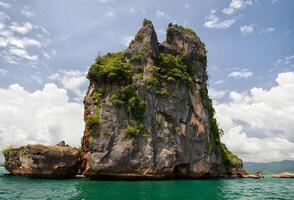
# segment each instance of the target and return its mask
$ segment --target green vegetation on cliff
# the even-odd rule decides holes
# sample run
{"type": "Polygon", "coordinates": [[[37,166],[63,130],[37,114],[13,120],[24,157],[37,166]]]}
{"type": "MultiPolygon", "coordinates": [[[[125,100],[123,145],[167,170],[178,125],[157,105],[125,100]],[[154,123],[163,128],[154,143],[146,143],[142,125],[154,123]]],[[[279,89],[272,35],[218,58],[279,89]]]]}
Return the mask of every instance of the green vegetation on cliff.
{"type": "MultiPolygon", "coordinates": [[[[88,74],[88,77],[95,89],[91,97],[97,109],[95,113],[86,118],[86,127],[90,132],[92,136],[99,132],[100,119],[99,118],[101,104],[106,101],[106,96],[115,105],[120,108],[123,108],[128,116],[128,127],[123,129],[123,133],[129,138],[134,137],[145,132],[144,123],[144,114],[146,110],[146,102],[139,96],[137,80],[142,83],[143,79],[143,69],[141,65],[146,62],[146,53],[150,50],[147,44],[142,43],[142,46],[135,52],[129,55],[127,60],[123,52],[109,53],[103,56],[98,56],[95,63],[91,67],[88,74]]],[[[148,66],[147,71],[148,75],[143,83],[147,86],[147,91],[162,96],[175,95],[169,90],[169,86],[173,84],[183,84],[191,87],[195,81],[195,77],[196,71],[195,67],[197,62],[206,63],[206,51],[204,43],[200,39],[195,32],[191,29],[180,26],[174,26],[175,30],[187,35],[187,38],[196,44],[197,54],[193,58],[179,54],[175,55],[170,53],[159,52],[156,57],[152,57],[154,62],[152,66],[148,66]]],[[[221,142],[220,138],[223,132],[218,126],[212,101],[209,96],[206,88],[202,88],[202,98],[207,110],[210,131],[209,138],[209,150],[218,152],[222,155],[224,164],[227,170],[238,160],[237,156],[231,153],[221,142]]],[[[146,36],[143,28],[137,34],[131,45],[142,40],[146,36]]],[[[145,26],[153,22],[145,19],[142,26],[145,26]]],[[[163,115],[167,119],[172,117],[163,115]]],[[[156,118],[158,127],[159,122],[156,118]]]]}
{"type": "Polygon", "coordinates": [[[161,95],[166,95],[167,93],[166,84],[171,83],[183,83],[189,85],[193,84],[193,76],[194,74],[193,63],[188,62],[184,57],[178,55],[166,54],[160,53],[157,57],[155,61],[155,66],[152,66],[148,69],[151,74],[151,76],[146,80],[149,87],[149,91],[161,95]]]}
{"type": "MultiPolygon", "coordinates": [[[[142,73],[140,70],[131,68],[130,64],[126,62],[122,52],[116,53],[109,53],[103,56],[98,56],[95,63],[91,67],[87,76],[91,82],[95,83],[95,90],[92,99],[95,103],[98,110],[101,105],[103,97],[106,93],[112,93],[110,98],[111,102],[118,106],[123,108],[128,115],[131,120],[137,125],[142,126],[142,122],[144,117],[144,113],[146,108],[146,103],[138,96],[137,91],[135,86],[132,82],[133,76],[142,73]]],[[[96,113],[86,118],[86,127],[90,132],[92,136],[99,131],[99,112],[96,113]]],[[[129,135],[133,135],[134,131],[128,131],[133,133],[129,135]]]]}
{"type": "Polygon", "coordinates": [[[219,128],[217,121],[215,117],[215,110],[213,107],[213,103],[210,97],[209,97],[207,89],[202,91],[202,95],[203,97],[207,102],[208,115],[209,119],[210,131],[210,139],[209,143],[211,151],[213,149],[218,150],[221,155],[222,155],[223,161],[224,166],[227,172],[230,172],[233,166],[239,163],[240,163],[240,159],[234,154],[230,151],[229,151],[225,145],[221,143],[220,137],[224,134],[222,129],[219,128]]]}
{"type": "Polygon", "coordinates": [[[146,107],[146,103],[137,96],[136,90],[133,85],[126,85],[126,86],[119,88],[119,91],[111,96],[111,101],[118,106],[122,106],[128,114],[130,118],[136,121],[141,122],[143,121],[143,118],[146,107]]]}
{"type": "Polygon", "coordinates": [[[99,114],[97,113],[94,114],[89,116],[86,121],[86,127],[90,132],[91,136],[95,136],[96,132],[99,128],[100,125],[99,114]]]}
{"type": "Polygon", "coordinates": [[[217,146],[220,146],[221,142],[220,141],[220,136],[224,135],[223,134],[223,130],[218,127],[217,121],[215,117],[215,109],[213,108],[213,104],[212,100],[209,96],[208,94],[208,90],[206,89],[204,90],[202,90],[202,97],[207,103],[208,116],[209,120],[210,132],[210,148],[217,146]]]}
{"type": "Polygon", "coordinates": [[[1,149],[1,154],[2,152],[4,156],[5,155],[9,153],[11,151],[12,147],[13,146],[8,145],[10,146],[7,146],[1,149]]]}
{"type": "Polygon", "coordinates": [[[227,172],[231,172],[232,168],[233,168],[241,164],[242,162],[237,156],[227,149],[226,145],[225,144],[221,144],[220,148],[222,157],[223,158],[223,162],[225,169],[227,172]]]}
{"type": "Polygon", "coordinates": [[[103,86],[104,85],[113,85],[115,84],[120,86],[123,85],[129,84],[132,82],[132,78],[133,72],[130,66],[125,60],[123,54],[120,52],[116,53],[109,53],[104,56],[98,56],[96,59],[96,63],[93,64],[90,69],[88,75],[89,80],[98,83],[99,87],[103,86]]]}

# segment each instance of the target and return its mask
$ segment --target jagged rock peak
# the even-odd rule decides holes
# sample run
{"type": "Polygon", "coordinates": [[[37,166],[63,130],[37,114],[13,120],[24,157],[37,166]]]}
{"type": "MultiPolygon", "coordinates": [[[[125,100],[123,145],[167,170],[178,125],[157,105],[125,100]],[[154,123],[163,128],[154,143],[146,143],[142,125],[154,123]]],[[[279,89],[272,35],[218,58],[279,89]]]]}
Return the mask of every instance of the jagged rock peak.
{"type": "Polygon", "coordinates": [[[140,29],[135,36],[135,37],[131,42],[129,46],[126,51],[125,56],[130,58],[130,55],[138,53],[146,53],[152,56],[152,57],[156,57],[158,53],[158,41],[156,32],[152,23],[150,20],[144,19],[143,24],[143,25],[140,29]]]}
{"type": "Polygon", "coordinates": [[[180,54],[189,58],[192,60],[197,60],[202,62],[206,64],[206,53],[205,44],[201,41],[199,37],[192,29],[188,28],[184,28],[183,26],[175,24],[170,23],[167,28],[166,41],[161,45],[163,50],[165,51],[169,51],[174,53],[175,54],[180,54]]]}

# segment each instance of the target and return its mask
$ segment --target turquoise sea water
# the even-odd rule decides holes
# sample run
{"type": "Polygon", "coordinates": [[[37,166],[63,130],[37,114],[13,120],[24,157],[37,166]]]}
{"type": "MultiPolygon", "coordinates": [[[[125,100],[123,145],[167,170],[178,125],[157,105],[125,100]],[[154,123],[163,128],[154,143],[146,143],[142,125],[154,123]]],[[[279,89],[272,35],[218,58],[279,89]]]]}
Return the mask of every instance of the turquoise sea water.
{"type": "MultiPolygon", "coordinates": [[[[192,200],[205,199],[209,200],[216,199],[284,199],[294,200],[294,179],[275,179],[268,177],[260,180],[250,179],[229,179],[225,180],[221,179],[207,180],[183,180],[161,181],[137,181],[133,182],[123,181],[97,181],[81,179],[57,180],[31,179],[22,177],[4,176],[0,176],[0,199],[7,199],[11,200],[16,199],[41,200],[54,199],[68,199],[89,200],[93,199],[98,200],[141,200],[158,200],[156,199],[165,200],[186,200],[190,199],[192,200]]],[[[3,167],[0,171],[3,173],[3,167]]]]}

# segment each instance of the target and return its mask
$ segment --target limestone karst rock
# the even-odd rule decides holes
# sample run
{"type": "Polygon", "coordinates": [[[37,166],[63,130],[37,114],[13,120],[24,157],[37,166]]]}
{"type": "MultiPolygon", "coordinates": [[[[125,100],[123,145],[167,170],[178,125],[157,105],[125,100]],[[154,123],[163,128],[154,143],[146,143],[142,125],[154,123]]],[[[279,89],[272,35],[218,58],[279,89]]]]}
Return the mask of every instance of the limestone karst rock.
{"type": "Polygon", "coordinates": [[[222,132],[218,127],[214,114],[212,102],[208,95],[207,86],[208,75],[206,69],[207,61],[205,45],[193,30],[174,24],[169,24],[167,30],[166,41],[159,43],[152,22],[145,19],[142,27],[138,32],[126,50],[97,57],[96,61],[91,67],[87,76],[90,83],[84,102],[85,111],[84,116],[86,125],[82,142],[82,169],[85,176],[96,178],[183,178],[187,177],[192,178],[228,176],[235,176],[245,172],[242,167],[242,161],[228,150],[220,141],[220,136],[222,132]]]}
{"type": "Polygon", "coordinates": [[[44,178],[65,178],[74,176],[78,172],[79,168],[80,161],[80,157],[78,149],[72,147],[66,146],[57,146],[35,145],[27,145],[19,148],[15,148],[4,151],[5,161],[5,167],[11,174],[31,177],[44,178]]]}

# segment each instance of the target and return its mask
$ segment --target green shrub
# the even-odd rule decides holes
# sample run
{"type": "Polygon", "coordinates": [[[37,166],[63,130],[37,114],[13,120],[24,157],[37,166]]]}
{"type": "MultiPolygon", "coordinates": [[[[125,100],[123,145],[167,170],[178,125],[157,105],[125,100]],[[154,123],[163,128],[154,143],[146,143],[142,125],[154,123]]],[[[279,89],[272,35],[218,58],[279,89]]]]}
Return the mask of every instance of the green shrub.
{"type": "Polygon", "coordinates": [[[139,122],[143,121],[144,117],[144,113],[146,109],[146,102],[145,102],[139,98],[133,85],[128,85],[124,87],[122,87],[120,88],[117,94],[112,95],[111,98],[112,103],[116,104],[118,106],[123,106],[128,115],[129,115],[130,119],[133,119],[139,122]]]}
{"type": "Polygon", "coordinates": [[[94,136],[96,132],[97,133],[99,131],[100,123],[100,119],[98,114],[93,114],[95,115],[91,115],[87,117],[86,122],[86,129],[88,129],[89,130],[91,135],[94,136]]]}
{"type": "Polygon", "coordinates": [[[142,130],[142,128],[138,126],[130,126],[122,130],[124,134],[125,134],[127,138],[132,138],[140,134],[142,130]]]}
{"type": "Polygon", "coordinates": [[[1,151],[3,154],[4,155],[8,154],[11,150],[12,148],[13,147],[9,145],[1,149],[1,151]]]}
{"type": "Polygon", "coordinates": [[[129,64],[125,62],[125,60],[122,53],[118,52],[119,53],[109,53],[101,57],[96,58],[96,63],[95,63],[91,66],[87,76],[89,80],[98,83],[98,85],[112,84],[123,85],[129,84],[132,82],[132,78],[133,72],[129,64]]]}
{"type": "Polygon", "coordinates": [[[210,129],[210,145],[211,149],[213,146],[220,146],[221,142],[220,140],[220,136],[223,135],[223,130],[218,127],[218,125],[217,121],[215,117],[215,111],[213,107],[213,103],[209,96],[208,97],[208,93],[207,89],[203,90],[202,91],[202,97],[207,103],[208,114],[210,129]]]}
{"type": "Polygon", "coordinates": [[[143,121],[144,117],[144,113],[146,108],[146,103],[143,101],[137,96],[134,96],[128,100],[128,105],[127,112],[131,115],[129,116],[137,121],[143,121]]]}
{"type": "Polygon", "coordinates": [[[196,37],[198,37],[194,31],[190,28],[185,28],[185,31],[192,34],[196,37]]]}
{"type": "Polygon", "coordinates": [[[237,156],[227,149],[226,145],[225,144],[221,144],[220,146],[221,154],[223,159],[223,163],[225,168],[227,172],[230,172],[232,168],[235,165],[242,162],[241,161],[238,157],[239,156],[237,156]]]}
{"type": "Polygon", "coordinates": [[[145,26],[149,24],[151,24],[153,23],[149,20],[145,18],[143,22],[143,26],[145,26]]]}
{"type": "Polygon", "coordinates": [[[149,92],[154,92],[159,95],[167,95],[168,92],[166,87],[166,83],[184,83],[188,85],[192,84],[193,82],[193,78],[195,71],[193,66],[196,64],[187,60],[183,57],[178,55],[166,54],[161,53],[157,57],[155,61],[155,66],[153,66],[149,67],[148,71],[149,73],[150,71],[151,75],[147,80],[146,78],[146,82],[148,86],[149,92]]]}

